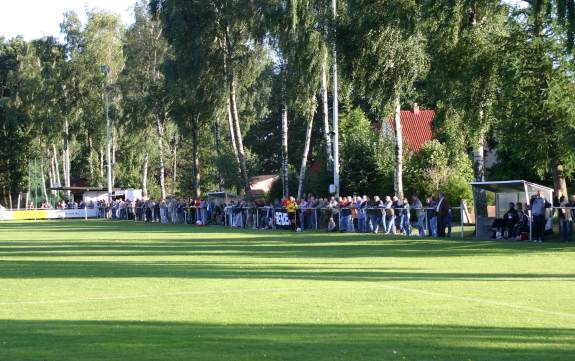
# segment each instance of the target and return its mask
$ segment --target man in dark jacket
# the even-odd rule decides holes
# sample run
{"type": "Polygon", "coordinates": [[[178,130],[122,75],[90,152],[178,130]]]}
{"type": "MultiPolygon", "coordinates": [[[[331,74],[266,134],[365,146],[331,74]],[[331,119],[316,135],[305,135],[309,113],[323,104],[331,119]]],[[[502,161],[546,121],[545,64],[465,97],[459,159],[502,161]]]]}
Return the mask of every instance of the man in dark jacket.
{"type": "Polygon", "coordinates": [[[379,196],[375,195],[373,199],[367,203],[366,208],[366,213],[368,220],[369,226],[369,230],[373,233],[378,233],[380,225],[382,222],[382,204],[379,196]]]}
{"type": "Polygon", "coordinates": [[[443,192],[439,192],[439,198],[436,209],[437,213],[438,233],[438,237],[445,237],[446,235],[445,230],[447,222],[447,218],[449,214],[450,205],[443,192]]]}
{"type": "Polygon", "coordinates": [[[503,234],[504,232],[504,237],[507,238],[512,235],[512,231],[519,220],[519,216],[518,212],[515,208],[515,205],[512,201],[509,205],[509,209],[505,214],[503,217],[504,223],[504,227],[503,234]]]}

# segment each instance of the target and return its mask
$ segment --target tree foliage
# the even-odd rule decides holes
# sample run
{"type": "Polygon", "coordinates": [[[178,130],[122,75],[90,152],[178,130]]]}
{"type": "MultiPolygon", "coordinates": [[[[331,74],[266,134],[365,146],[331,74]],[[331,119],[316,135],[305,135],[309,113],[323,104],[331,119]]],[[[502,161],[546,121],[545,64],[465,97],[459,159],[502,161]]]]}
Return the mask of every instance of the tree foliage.
{"type": "MultiPolygon", "coordinates": [[[[325,114],[335,111],[323,108],[322,78],[334,63],[326,54],[334,41],[338,50],[341,174],[341,193],[398,193],[399,170],[404,170],[407,193],[416,192],[422,197],[446,189],[453,204],[470,197],[469,180],[488,178],[524,178],[550,184],[563,191],[575,175],[575,72],[572,53],[575,25],[575,0],[533,0],[516,7],[499,0],[338,0],[338,17],[332,18],[331,3],[324,0],[141,0],[134,6],[134,22],[125,28],[118,15],[103,11],[88,10],[85,24],[73,11],[64,14],[61,24],[62,40],[50,37],[26,41],[21,38],[0,39],[0,188],[4,203],[12,203],[27,190],[29,164],[40,163],[45,186],[70,184],[72,179],[84,178],[93,185],[102,185],[106,175],[104,92],[111,97],[113,174],[115,187],[148,188],[148,196],[156,198],[170,195],[195,196],[218,189],[249,192],[249,176],[280,173],[282,167],[282,114],[288,115],[288,189],[325,195],[332,180],[326,135],[325,114]],[[414,102],[436,111],[433,140],[414,153],[399,147],[401,132],[390,138],[376,128],[384,129],[397,106],[411,107],[414,102]],[[486,171],[484,146],[497,155],[497,164],[486,171]],[[102,64],[111,68],[107,78],[102,71],[102,64]]],[[[327,89],[329,99],[336,89],[327,89]]]]}

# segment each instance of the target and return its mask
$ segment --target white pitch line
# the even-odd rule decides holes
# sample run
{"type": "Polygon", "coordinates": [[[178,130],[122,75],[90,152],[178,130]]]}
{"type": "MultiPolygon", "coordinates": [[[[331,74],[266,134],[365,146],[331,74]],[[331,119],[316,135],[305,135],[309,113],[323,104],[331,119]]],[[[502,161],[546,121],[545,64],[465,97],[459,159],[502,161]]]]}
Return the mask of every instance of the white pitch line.
{"type": "Polygon", "coordinates": [[[537,307],[518,305],[510,303],[481,298],[461,296],[445,293],[405,287],[385,285],[373,285],[356,287],[350,286],[336,286],[326,287],[304,288],[287,287],[281,288],[256,288],[236,289],[205,291],[193,291],[175,292],[159,294],[151,294],[116,296],[95,298],[76,299],[50,300],[10,302],[0,302],[0,306],[23,305],[72,304],[99,301],[109,301],[156,298],[175,297],[197,295],[220,294],[262,292],[270,293],[277,292],[310,292],[326,290],[351,289],[383,289],[406,292],[417,293],[435,297],[451,299],[493,306],[499,306],[529,313],[538,313],[571,318],[575,318],[575,314],[566,312],[552,311],[537,307]]]}

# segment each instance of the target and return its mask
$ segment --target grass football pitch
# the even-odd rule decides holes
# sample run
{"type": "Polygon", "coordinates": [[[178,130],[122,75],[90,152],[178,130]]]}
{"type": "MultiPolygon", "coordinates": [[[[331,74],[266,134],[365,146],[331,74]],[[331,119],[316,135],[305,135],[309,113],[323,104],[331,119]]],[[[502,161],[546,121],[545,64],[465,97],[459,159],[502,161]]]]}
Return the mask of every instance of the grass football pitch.
{"type": "Polygon", "coordinates": [[[575,360],[575,247],[559,244],[536,244],[520,242],[441,240],[349,234],[238,230],[226,228],[97,221],[0,223],[0,361],[127,360],[314,360],[575,360]]]}

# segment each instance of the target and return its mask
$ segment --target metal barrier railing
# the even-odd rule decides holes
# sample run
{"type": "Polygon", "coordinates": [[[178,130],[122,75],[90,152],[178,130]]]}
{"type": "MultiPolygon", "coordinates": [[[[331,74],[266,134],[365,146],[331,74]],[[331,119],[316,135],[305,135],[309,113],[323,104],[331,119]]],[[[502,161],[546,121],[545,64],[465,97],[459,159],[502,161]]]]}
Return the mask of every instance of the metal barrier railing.
{"type": "MultiPolygon", "coordinates": [[[[453,230],[459,228],[461,239],[465,236],[464,207],[451,207],[447,216],[442,220],[438,219],[436,209],[427,207],[421,208],[393,208],[393,213],[387,208],[357,207],[312,207],[297,209],[295,216],[296,225],[302,230],[319,230],[367,233],[372,232],[394,234],[398,231],[408,235],[417,234],[421,236],[440,236],[439,226],[445,226],[447,236],[452,236],[453,230]]],[[[129,205],[120,205],[71,208],[63,208],[65,210],[98,209],[98,217],[115,220],[132,220],[136,222],[156,222],[168,224],[196,224],[200,225],[218,224],[230,227],[262,229],[278,229],[287,226],[278,224],[276,217],[278,213],[287,213],[286,208],[267,206],[260,207],[242,206],[228,206],[218,211],[206,206],[171,205],[167,206],[157,205],[129,205]]],[[[548,207],[545,218],[546,226],[549,221],[553,227],[554,217],[557,210],[566,210],[566,221],[559,217],[560,231],[571,234],[575,213],[575,207],[561,206],[548,207]]],[[[528,208],[525,212],[528,223],[529,239],[533,238],[534,217],[528,208]]],[[[20,210],[39,210],[56,209],[61,210],[62,208],[29,208],[20,210]]],[[[3,209],[7,211],[16,211],[11,209],[3,209]]]]}
{"type": "MultiPolygon", "coordinates": [[[[460,228],[460,237],[464,237],[463,207],[451,207],[448,214],[444,220],[438,220],[436,208],[394,208],[392,213],[390,208],[346,207],[315,207],[296,209],[295,220],[297,227],[303,230],[320,230],[344,232],[396,234],[399,232],[406,235],[437,236],[442,234],[439,228],[443,225],[446,230],[446,236],[451,236],[453,229],[460,228]]],[[[168,224],[196,224],[200,225],[219,224],[228,227],[262,229],[270,229],[287,228],[288,224],[277,222],[281,218],[285,220],[285,216],[278,218],[278,214],[287,214],[287,209],[269,206],[258,207],[246,206],[227,206],[218,212],[207,207],[189,206],[164,207],[155,205],[151,206],[144,205],[127,207],[118,206],[106,207],[100,207],[99,217],[111,219],[156,222],[168,224]]]]}

